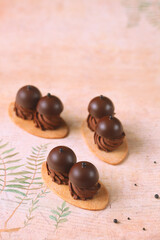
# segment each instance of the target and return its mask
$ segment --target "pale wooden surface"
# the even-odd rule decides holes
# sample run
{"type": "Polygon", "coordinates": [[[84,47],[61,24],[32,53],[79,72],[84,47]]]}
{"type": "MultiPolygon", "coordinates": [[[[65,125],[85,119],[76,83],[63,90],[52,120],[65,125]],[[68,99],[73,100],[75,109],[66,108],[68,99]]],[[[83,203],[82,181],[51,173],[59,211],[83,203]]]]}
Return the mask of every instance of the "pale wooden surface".
{"type": "MultiPolygon", "coordinates": [[[[160,154],[159,150],[160,134],[160,113],[160,30],[150,24],[143,14],[138,26],[127,28],[128,14],[127,10],[120,1],[91,0],[87,1],[55,0],[24,1],[0,0],[0,95],[1,99],[0,116],[0,135],[19,151],[23,159],[28,155],[32,146],[48,142],[48,140],[32,136],[14,125],[11,121],[7,112],[9,103],[14,100],[17,89],[27,83],[34,84],[40,88],[43,94],[50,92],[60,97],[65,106],[63,116],[70,126],[71,131],[67,139],[57,140],[51,140],[48,151],[55,146],[61,144],[71,147],[75,152],[79,160],[85,160],[93,162],[100,172],[100,178],[110,192],[110,204],[106,210],[98,212],[92,212],[80,209],[70,205],[71,213],[61,228],[54,232],[53,221],[49,219],[50,209],[55,207],[62,202],[60,198],[50,192],[42,201],[30,226],[21,229],[17,232],[1,233],[1,239],[37,240],[51,239],[126,240],[160,240],[160,201],[154,198],[155,193],[160,193],[160,154]],[[117,166],[111,166],[101,161],[89,151],[80,132],[80,128],[83,121],[87,116],[87,105],[91,98],[100,94],[106,95],[111,98],[115,105],[116,116],[120,118],[124,126],[128,141],[130,154],[124,163],[117,166]],[[120,224],[113,224],[114,217],[119,220],[120,224]],[[157,160],[157,164],[152,163],[157,160]],[[141,230],[145,227],[146,231],[141,230]],[[131,218],[130,222],[127,217],[131,218]]],[[[22,222],[25,215],[25,206],[21,206],[9,224],[10,228],[18,226],[22,222]]],[[[0,223],[2,228],[4,219],[13,208],[13,203],[1,201],[0,223]]],[[[9,197],[9,193],[3,193],[9,197]]]]}

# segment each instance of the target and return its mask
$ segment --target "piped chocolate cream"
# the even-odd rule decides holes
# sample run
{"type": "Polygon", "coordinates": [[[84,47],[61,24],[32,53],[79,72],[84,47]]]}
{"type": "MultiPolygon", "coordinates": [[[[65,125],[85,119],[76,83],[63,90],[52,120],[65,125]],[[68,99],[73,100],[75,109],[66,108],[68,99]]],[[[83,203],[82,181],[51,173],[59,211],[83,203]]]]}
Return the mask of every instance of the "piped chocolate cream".
{"type": "Polygon", "coordinates": [[[41,98],[38,103],[37,105],[36,112],[34,116],[34,120],[36,127],[40,128],[42,130],[53,130],[58,128],[62,125],[63,121],[60,115],[63,110],[63,105],[60,99],[57,97],[48,93],[47,96],[41,98]]]}
{"type": "Polygon", "coordinates": [[[88,127],[93,131],[95,131],[95,128],[97,124],[98,120],[105,116],[114,115],[114,106],[111,100],[108,98],[102,95],[99,96],[94,98],[90,101],[90,102],[88,106],[88,110],[89,114],[87,119],[88,127]]]}
{"type": "Polygon", "coordinates": [[[75,153],[69,148],[65,146],[59,146],[54,148],[50,151],[50,152],[47,158],[47,162],[46,162],[48,174],[52,179],[52,181],[57,183],[58,184],[63,184],[67,185],[68,183],[68,175],[71,167],[76,163],[77,159],[75,153]]]}
{"type": "Polygon", "coordinates": [[[36,110],[36,107],[38,102],[41,97],[41,93],[40,92],[36,87],[31,85],[27,85],[19,89],[18,93],[17,91],[16,99],[15,103],[14,110],[17,116],[23,119],[27,120],[31,120],[34,118],[34,114],[36,110]]]}
{"type": "Polygon", "coordinates": [[[123,140],[125,136],[125,134],[123,130],[123,127],[120,121],[116,117],[110,116],[106,116],[99,120],[96,127],[94,135],[94,141],[97,145],[100,150],[107,151],[109,152],[114,150],[118,148],[123,142],[123,140]]]}
{"type": "Polygon", "coordinates": [[[100,183],[98,183],[99,178],[99,174],[97,168],[91,163],[86,161],[84,162],[79,162],[75,164],[74,164],[69,173],[69,189],[71,194],[73,198],[77,200],[78,199],[83,200],[92,199],[93,197],[97,192],[100,188],[100,183]]]}

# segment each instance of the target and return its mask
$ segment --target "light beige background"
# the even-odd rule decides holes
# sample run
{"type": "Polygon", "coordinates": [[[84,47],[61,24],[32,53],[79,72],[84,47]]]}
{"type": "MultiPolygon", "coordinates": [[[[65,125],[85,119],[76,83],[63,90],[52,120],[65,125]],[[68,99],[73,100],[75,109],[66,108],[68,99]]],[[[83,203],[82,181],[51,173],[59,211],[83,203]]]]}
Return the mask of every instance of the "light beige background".
{"type": "MultiPolygon", "coordinates": [[[[23,159],[30,154],[31,146],[51,142],[48,150],[60,144],[66,145],[72,148],[76,153],[78,160],[87,160],[95,164],[99,171],[100,177],[110,192],[110,202],[108,208],[103,211],[95,212],[86,211],[69,205],[72,212],[68,217],[68,222],[55,232],[53,222],[49,217],[51,209],[62,203],[61,199],[50,192],[42,201],[31,224],[17,232],[1,233],[1,239],[35,239],[41,240],[48,239],[78,239],[135,240],[160,240],[160,201],[154,198],[155,193],[160,193],[160,155],[159,151],[160,133],[159,116],[160,102],[160,29],[149,21],[145,13],[141,13],[137,6],[137,1],[128,1],[131,3],[128,7],[121,1],[94,0],[84,1],[59,0],[19,1],[0,0],[0,132],[1,138],[10,142],[10,146],[15,146],[23,159]],[[40,88],[43,94],[50,92],[60,97],[65,106],[63,116],[70,126],[70,133],[67,138],[59,140],[47,140],[32,136],[20,129],[11,122],[7,112],[8,104],[14,100],[17,90],[25,84],[33,84],[40,88]],[[117,117],[121,119],[127,136],[130,154],[124,163],[118,166],[111,166],[101,161],[90,152],[81,135],[80,130],[82,122],[87,116],[87,106],[90,99],[99,94],[106,95],[113,100],[117,117]],[[138,23],[127,27],[130,16],[138,23]],[[119,220],[120,224],[113,224],[114,217],[119,220]],[[130,222],[126,219],[130,217],[130,222]],[[145,227],[146,231],[141,230],[145,227]]],[[[0,221],[2,225],[5,218],[15,205],[1,200],[0,221]]],[[[10,228],[22,223],[25,213],[25,206],[20,208],[10,223],[10,228]]]]}

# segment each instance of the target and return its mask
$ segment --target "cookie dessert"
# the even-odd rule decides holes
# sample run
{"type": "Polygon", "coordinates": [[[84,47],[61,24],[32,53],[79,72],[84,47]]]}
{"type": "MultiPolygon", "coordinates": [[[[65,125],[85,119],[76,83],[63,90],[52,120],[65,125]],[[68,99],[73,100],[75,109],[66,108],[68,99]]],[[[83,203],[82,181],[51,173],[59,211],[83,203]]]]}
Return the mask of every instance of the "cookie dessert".
{"type": "MultiPolygon", "coordinates": [[[[69,186],[64,184],[57,184],[49,174],[48,176],[48,171],[46,162],[43,162],[42,165],[41,174],[42,172],[42,178],[47,187],[57,195],[65,201],[77,207],[88,210],[96,211],[104,209],[108,205],[109,199],[109,194],[106,188],[103,184],[104,183],[97,182],[99,183],[96,182],[98,178],[97,173],[98,172],[93,169],[93,173],[90,168],[90,173],[93,174],[94,182],[93,180],[91,176],[90,175],[89,181],[90,184],[87,191],[86,187],[84,188],[85,194],[81,194],[82,200],[80,198],[77,200],[73,198],[69,190],[69,186]],[[85,202],[84,199],[88,199],[85,202]],[[93,198],[90,197],[93,196],[93,198]]],[[[75,163],[73,166],[76,165],[75,163]]]]}
{"type": "Polygon", "coordinates": [[[65,121],[60,117],[60,115],[63,109],[63,105],[59,98],[50,94],[44,97],[42,97],[41,93],[36,87],[31,85],[28,85],[21,88],[17,93],[16,97],[16,101],[9,104],[8,113],[12,121],[19,127],[29,133],[38,137],[50,139],[56,139],[63,138],[67,136],[69,132],[69,128],[65,121]]]}

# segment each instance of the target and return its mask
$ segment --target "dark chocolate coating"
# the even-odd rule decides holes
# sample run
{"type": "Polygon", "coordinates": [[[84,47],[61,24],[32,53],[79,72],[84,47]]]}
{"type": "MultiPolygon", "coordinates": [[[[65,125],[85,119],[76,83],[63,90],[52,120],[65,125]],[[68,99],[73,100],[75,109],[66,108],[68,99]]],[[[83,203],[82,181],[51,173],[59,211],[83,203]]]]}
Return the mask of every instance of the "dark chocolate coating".
{"type": "Polygon", "coordinates": [[[48,167],[58,172],[63,173],[69,173],[70,168],[76,163],[77,159],[75,153],[69,148],[65,146],[59,146],[54,148],[50,151],[50,152],[47,158],[47,161],[48,167]]]}
{"type": "Polygon", "coordinates": [[[48,96],[42,97],[38,103],[37,108],[37,112],[43,115],[48,116],[55,115],[59,115],[63,110],[63,105],[60,99],[57,97],[53,95],[47,94],[47,95],[48,96]]]}
{"type": "Polygon", "coordinates": [[[26,85],[28,86],[25,86],[19,89],[16,96],[16,104],[17,104],[26,109],[32,109],[32,110],[36,109],[37,104],[42,95],[41,96],[41,92],[36,87],[31,85],[26,85]]]}
{"type": "Polygon", "coordinates": [[[94,117],[99,119],[105,116],[109,115],[113,115],[114,113],[114,106],[112,102],[109,98],[106,97],[101,95],[101,96],[96,97],[91,100],[88,106],[88,110],[90,114],[94,117]]]}
{"type": "Polygon", "coordinates": [[[115,117],[110,117],[106,116],[102,118],[98,121],[95,131],[99,136],[102,136],[106,138],[115,139],[121,137],[123,133],[123,127],[120,121],[115,117]]]}
{"type": "Polygon", "coordinates": [[[69,178],[70,182],[77,186],[81,188],[88,188],[92,187],[98,182],[99,178],[99,174],[97,169],[92,163],[85,161],[86,162],[82,161],[75,164],[74,164],[69,173],[69,178]]]}

